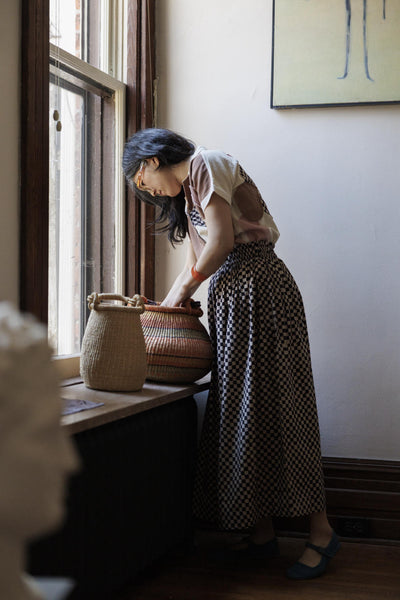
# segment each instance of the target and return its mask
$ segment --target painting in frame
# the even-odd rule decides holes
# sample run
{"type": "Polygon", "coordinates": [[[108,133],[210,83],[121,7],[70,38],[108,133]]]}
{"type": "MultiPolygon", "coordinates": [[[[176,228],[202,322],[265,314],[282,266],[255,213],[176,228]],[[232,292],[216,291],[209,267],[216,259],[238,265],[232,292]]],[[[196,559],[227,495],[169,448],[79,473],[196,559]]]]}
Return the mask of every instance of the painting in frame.
{"type": "Polygon", "coordinates": [[[273,30],[271,108],[294,108],[324,106],[393,103],[400,103],[400,0],[273,0],[273,30]]]}

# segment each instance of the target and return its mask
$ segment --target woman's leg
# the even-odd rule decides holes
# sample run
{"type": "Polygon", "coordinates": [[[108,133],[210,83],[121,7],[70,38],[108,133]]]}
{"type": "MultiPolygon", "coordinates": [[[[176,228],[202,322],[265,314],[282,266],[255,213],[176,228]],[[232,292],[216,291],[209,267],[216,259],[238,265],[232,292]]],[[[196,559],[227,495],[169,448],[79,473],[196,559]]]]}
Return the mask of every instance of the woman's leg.
{"type": "MultiPolygon", "coordinates": [[[[249,551],[249,556],[255,554],[255,546],[259,546],[261,552],[267,551],[268,556],[277,556],[279,552],[275,536],[274,526],[271,518],[267,517],[262,519],[255,524],[250,534],[241,540],[230,545],[230,551],[236,553],[249,551]]],[[[258,555],[258,551],[256,551],[256,555],[258,555]]]]}
{"type": "Polygon", "coordinates": [[[253,542],[257,544],[263,544],[269,541],[275,537],[275,533],[273,523],[271,517],[266,517],[257,522],[250,537],[253,542]]]}
{"type": "MultiPolygon", "coordinates": [[[[310,542],[317,546],[326,547],[329,543],[332,536],[333,530],[329,523],[326,512],[326,510],[311,514],[310,517],[310,542]]],[[[299,562],[314,568],[321,560],[321,554],[310,548],[306,548],[302,556],[300,557],[299,562]]]]}
{"type": "Polygon", "coordinates": [[[262,545],[270,541],[275,538],[275,533],[273,523],[271,518],[267,517],[262,519],[255,524],[253,528],[251,533],[240,541],[231,545],[232,550],[245,550],[248,546],[250,541],[257,545],[262,545]]]}

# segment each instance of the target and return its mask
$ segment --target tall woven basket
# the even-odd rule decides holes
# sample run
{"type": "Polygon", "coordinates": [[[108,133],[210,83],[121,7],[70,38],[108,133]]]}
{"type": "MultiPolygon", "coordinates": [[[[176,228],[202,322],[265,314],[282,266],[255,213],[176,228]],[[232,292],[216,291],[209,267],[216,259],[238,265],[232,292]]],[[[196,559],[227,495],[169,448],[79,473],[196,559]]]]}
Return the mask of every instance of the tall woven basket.
{"type": "Polygon", "coordinates": [[[199,304],[190,299],[185,302],[184,306],[171,308],[162,306],[158,303],[148,304],[146,299],[145,309],[140,318],[142,323],[147,355],[147,379],[155,381],[171,383],[191,383],[206,375],[210,371],[212,357],[211,344],[207,331],[199,319],[203,314],[199,304]]]}
{"type": "Polygon", "coordinates": [[[83,339],[81,351],[80,368],[81,375],[86,386],[95,389],[111,391],[136,391],[141,389],[145,381],[147,368],[146,353],[144,338],[140,320],[140,316],[144,310],[144,305],[142,297],[138,295],[131,298],[115,294],[103,294],[93,293],[88,298],[88,305],[91,311],[83,339]],[[119,301],[124,304],[116,304],[109,301],[119,301]]]}

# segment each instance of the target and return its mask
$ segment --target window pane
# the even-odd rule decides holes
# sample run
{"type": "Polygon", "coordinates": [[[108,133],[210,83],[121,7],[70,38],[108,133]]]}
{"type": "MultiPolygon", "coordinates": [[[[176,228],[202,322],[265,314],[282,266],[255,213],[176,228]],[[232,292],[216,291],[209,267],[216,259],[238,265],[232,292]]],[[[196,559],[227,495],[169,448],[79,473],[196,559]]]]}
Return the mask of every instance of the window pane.
{"type": "Polygon", "coordinates": [[[62,72],[58,70],[59,76],[51,74],[50,95],[50,166],[49,189],[49,304],[48,309],[49,339],[57,355],[78,353],[88,316],[87,297],[93,291],[115,293],[115,162],[114,158],[115,134],[115,104],[113,98],[99,86],[98,90],[89,89],[84,82],[75,77],[75,84],[62,78],[62,72]]]}
{"type": "MultiPolygon", "coordinates": [[[[102,68],[101,54],[103,50],[101,46],[101,8],[108,5],[108,1],[102,0],[50,0],[50,42],[60,48],[98,68],[102,68]]],[[[103,67],[107,70],[107,66],[103,67]]]]}
{"type": "Polygon", "coordinates": [[[50,106],[58,106],[59,120],[54,120],[54,113],[50,117],[50,164],[49,197],[49,339],[57,354],[69,354],[79,352],[80,342],[80,319],[82,290],[81,281],[82,231],[81,201],[83,157],[82,128],[84,109],[84,99],[82,95],[51,84],[50,89],[50,106]],[[57,123],[62,125],[61,131],[57,131],[57,123]]]}

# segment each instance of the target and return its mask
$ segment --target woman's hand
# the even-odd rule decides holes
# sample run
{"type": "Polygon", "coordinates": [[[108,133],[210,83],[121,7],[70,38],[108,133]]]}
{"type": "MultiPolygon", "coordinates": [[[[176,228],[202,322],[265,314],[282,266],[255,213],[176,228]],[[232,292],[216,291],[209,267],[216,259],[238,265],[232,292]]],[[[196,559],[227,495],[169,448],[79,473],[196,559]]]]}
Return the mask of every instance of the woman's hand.
{"type": "Polygon", "coordinates": [[[185,266],[183,270],[178,276],[166,297],[161,304],[161,306],[166,306],[173,307],[178,306],[192,295],[196,290],[200,284],[191,277],[190,270],[196,260],[196,256],[191,243],[189,241],[186,258],[185,266]]]}
{"type": "Polygon", "coordinates": [[[189,268],[181,273],[166,297],[160,305],[172,307],[178,306],[193,295],[200,285],[201,284],[192,278],[189,268]]]}

